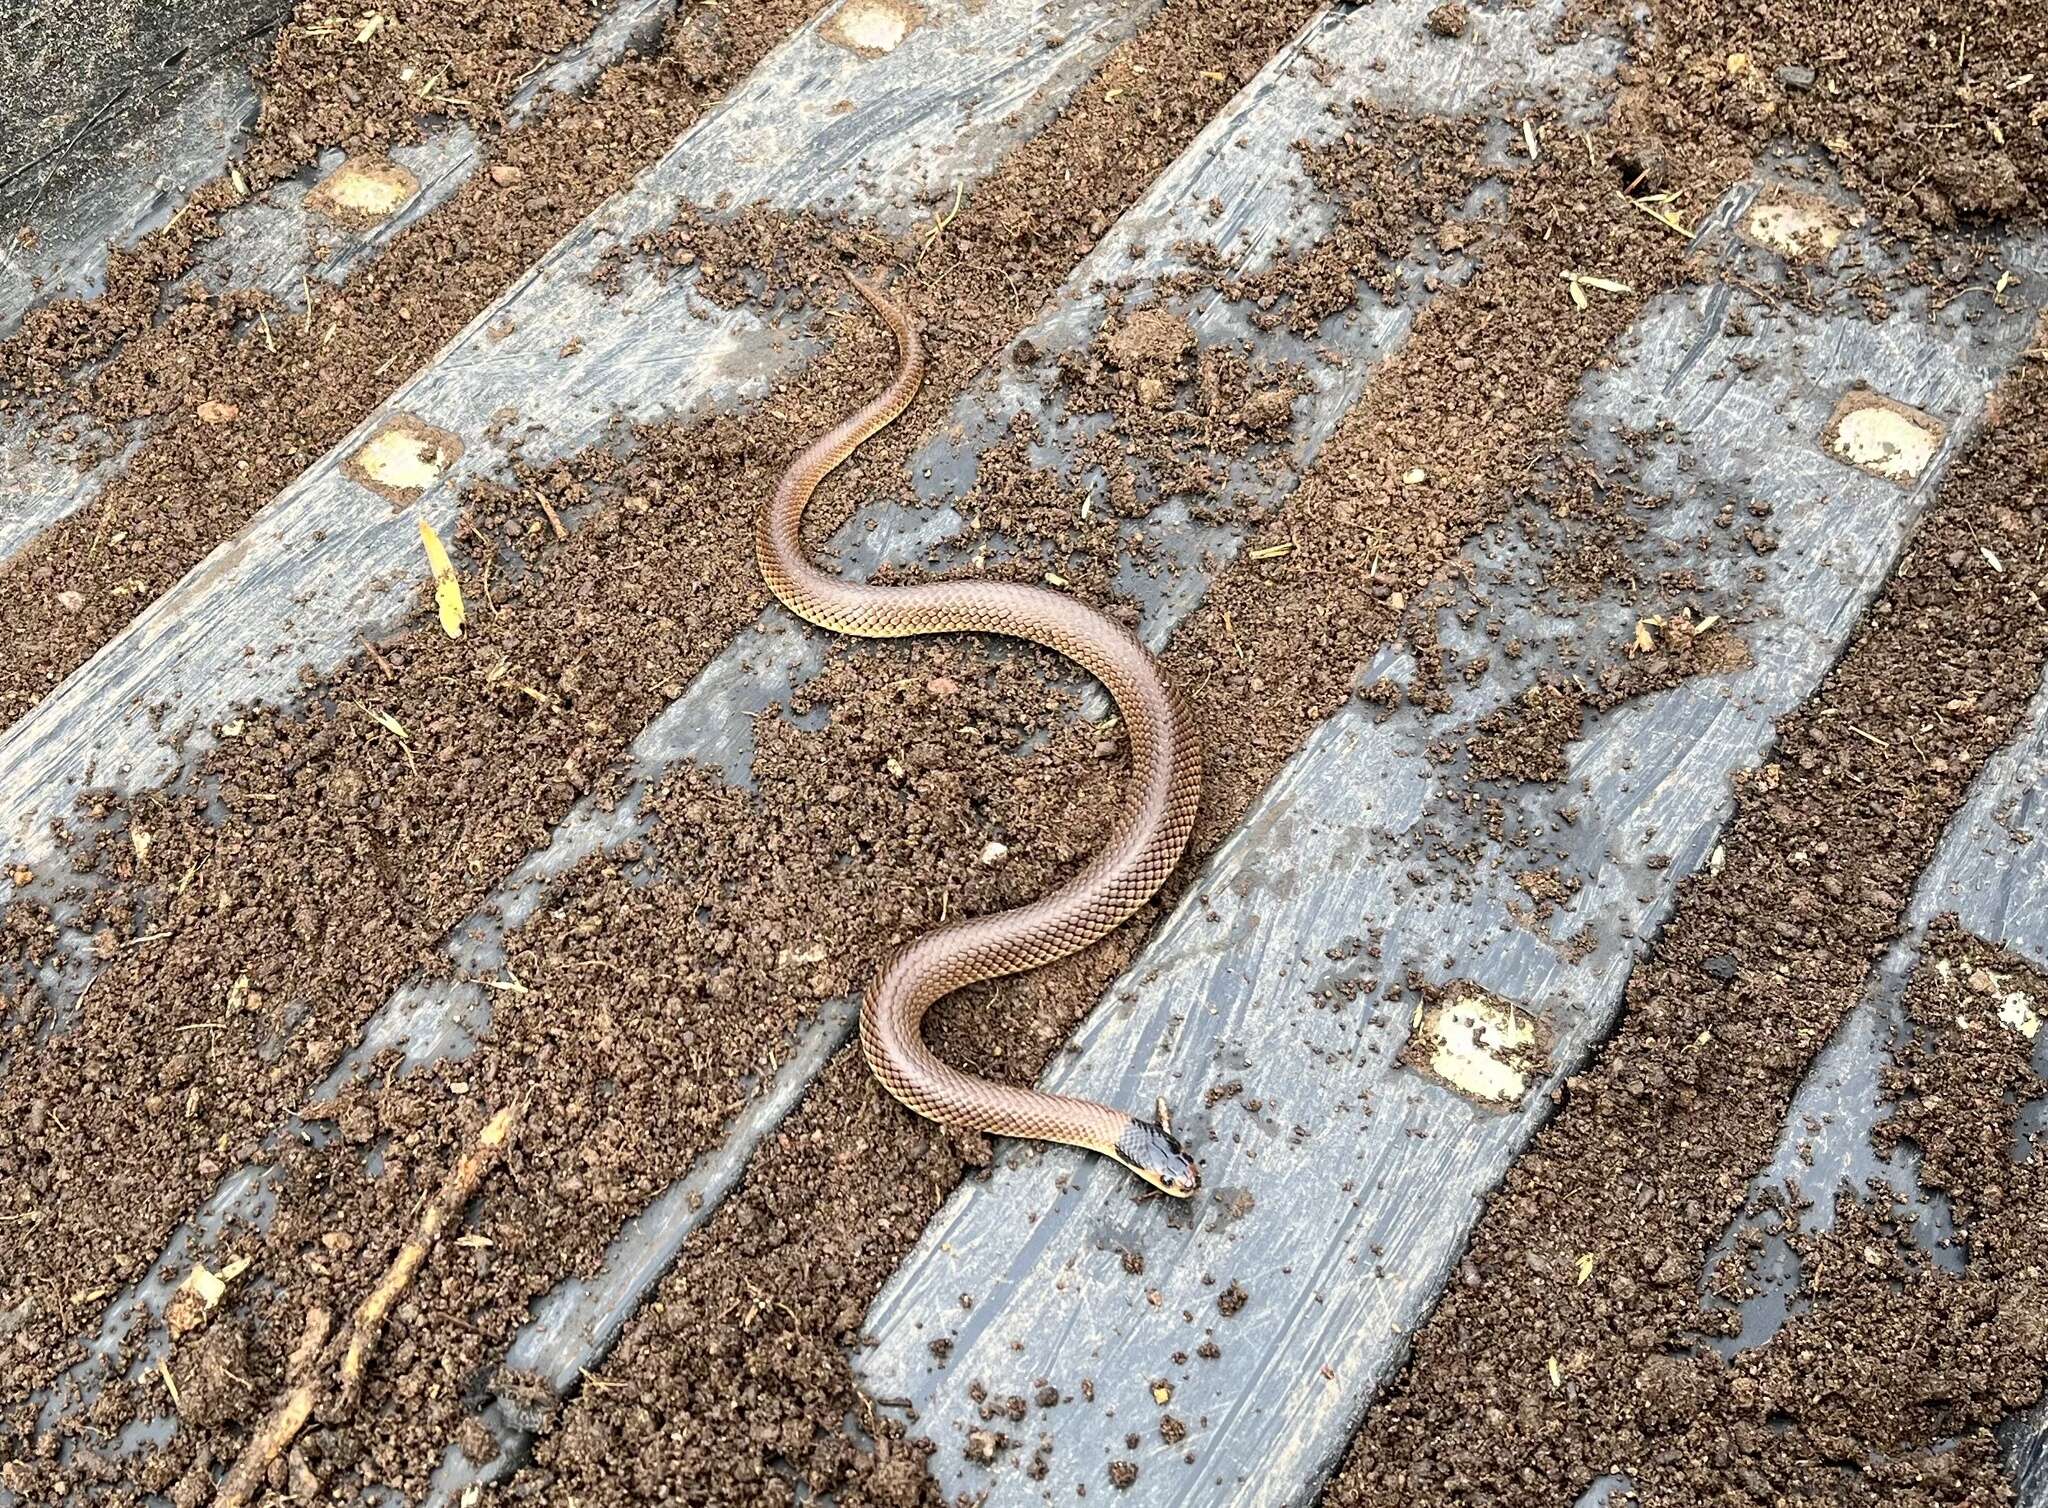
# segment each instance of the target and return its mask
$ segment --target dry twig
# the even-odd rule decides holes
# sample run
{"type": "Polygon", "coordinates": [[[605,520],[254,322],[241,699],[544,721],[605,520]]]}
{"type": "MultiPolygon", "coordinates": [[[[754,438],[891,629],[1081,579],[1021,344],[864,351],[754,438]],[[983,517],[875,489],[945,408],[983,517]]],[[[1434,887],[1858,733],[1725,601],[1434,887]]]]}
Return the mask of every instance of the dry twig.
{"type": "MultiPolygon", "coordinates": [[[[465,1206],[500,1155],[516,1119],[516,1108],[507,1106],[485,1124],[474,1147],[450,1171],[386,1273],[357,1310],[349,1326],[339,1367],[340,1405],[344,1412],[357,1403],[369,1359],[390,1311],[426,1257],[445,1225],[465,1206]]],[[[325,1312],[309,1312],[307,1335],[296,1351],[291,1372],[300,1378],[249,1442],[221,1484],[214,1500],[215,1508],[244,1508],[263,1482],[271,1463],[282,1455],[311,1416],[322,1390],[313,1363],[326,1336],[325,1312]]]]}

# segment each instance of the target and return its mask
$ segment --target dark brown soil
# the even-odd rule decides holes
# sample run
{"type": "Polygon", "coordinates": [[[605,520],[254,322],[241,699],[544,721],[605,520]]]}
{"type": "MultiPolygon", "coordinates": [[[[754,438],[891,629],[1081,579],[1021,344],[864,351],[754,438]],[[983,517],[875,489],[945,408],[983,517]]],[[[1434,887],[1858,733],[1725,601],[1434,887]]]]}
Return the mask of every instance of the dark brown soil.
{"type": "MultiPolygon", "coordinates": [[[[1920,251],[1928,273],[1947,263],[1966,262],[1969,238],[1995,216],[2039,216],[2048,206],[2048,146],[2038,39],[2048,32],[2048,7],[2039,0],[2007,0],[1967,11],[1950,0],[1895,0],[1881,5],[1837,6],[1822,0],[1801,0],[1733,13],[1715,0],[1660,0],[1648,14],[1655,45],[1625,76],[1614,122],[1626,142],[1621,155],[1636,193],[1678,191],[1697,208],[1694,181],[1724,162],[1747,159],[1776,140],[1819,144],[1879,225],[1920,251]]],[[[1623,21],[1629,9],[1592,1],[1579,14],[1623,21]]]]}
{"type": "MultiPolygon", "coordinates": [[[[545,1064],[546,1096],[526,1109],[507,1173],[539,1202],[513,1201],[477,1263],[496,1299],[451,1282],[445,1311],[417,1292],[399,1316],[409,1339],[396,1351],[447,1378],[481,1370],[565,1264],[591,1268],[621,1219],[682,1173],[816,1001],[851,990],[884,945],[960,909],[987,910],[1035,895],[1094,849],[1116,796],[1116,741],[1073,723],[1043,664],[942,645],[919,647],[913,676],[888,651],[867,651],[805,692],[832,720],[815,733],[775,720],[758,727],[755,772],[790,798],[758,806],[712,771],[680,770],[653,803],[649,843],[579,868],[513,943],[482,1058],[315,1108],[306,1095],[400,979],[437,966],[435,945],[616,761],[626,743],[767,600],[754,576],[721,563],[749,557],[751,518],[729,498],[764,495],[798,443],[842,412],[887,360],[883,333],[860,323],[760,417],[644,432],[629,451],[524,474],[520,493],[479,492],[454,543],[496,572],[491,592],[471,577],[469,630],[456,642],[429,626],[383,644],[314,689],[305,710],[241,717],[203,773],[227,812],[173,794],[94,812],[118,832],[79,862],[101,881],[75,922],[101,961],[79,1025],[38,1044],[52,1003],[31,987],[11,1016],[7,1103],[51,1108],[106,1095],[93,1123],[46,1115],[0,1154],[27,1176],[19,1273],[33,1300],[12,1329],[31,1386],[68,1364],[81,1311],[151,1259],[175,1220],[237,1162],[273,1162],[282,1177],[278,1220],[264,1238],[230,1242],[289,1292],[249,1341],[275,1375],[312,1310],[348,1313],[407,1231],[407,1218],[494,1105],[530,1093],[535,1062],[545,1064]],[[264,1151],[262,1137],[295,1110],[340,1126],[335,1152],[264,1151]],[[597,1021],[582,1008],[595,972],[647,985],[597,1021]],[[62,1199],[60,1185],[86,1167],[114,1193],[107,1207],[62,1199]],[[1003,753],[1037,732],[1052,741],[1027,762],[1003,753]],[[358,1150],[375,1141],[385,1173],[367,1178],[358,1150]],[[538,502],[580,525],[558,540],[538,502]],[[926,821],[905,805],[920,799],[955,814],[926,821]],[[738,1007],[758,1030],[720,1025],[738,1007]]],[[[920,402],[863,467],[892,468],[973,373],[1027,322],[1072,264],[1300,16],[1215,19],[1185,2],[1168,10],[972,200],[896,292],[915,309],[932,361],[920,402]],[[1187,98],[1132,100],[1131,80],[1172,60],[1187,69],[1187,98]],[[1047,157],[1100,164],[1049,204],[1040,190],[1047,157]]],[[[424,1381],[372,1393],[361,1422],[383,1442],[373,1453],[321,1441],[307,1469],[417,1486],[463,1419],[461,1397],[424,1381]]],[[[690,214],[654,253],[702,243],[792,252],[775,266],[775,287],[803,286],[830,258],[834,229],[750,214],[723,228],[690,214]]],[[[241,1421],[183,1415],[187,1427],[150,1470],[167,1483],[232,1450],[241,1421]]],[[[46,956],[56,937],[34,909],[14,908],[24,960],[46,956]]],[[[1021,466],[1006,518],[1048,512],[1041,480],[1021,466]]]]}
{"type": "MultiPolygon", "coordinates": [[[[1695,1340],[1713,1324],[1697,1300],[1707,1254],[1764,1162],[1812,1055],[1861,999],[1870,965],[1895,936],[1914,880],[1985,757],[2011,737],[2048,660],[2041,540],[2048,525],[2048,368],[2033,363],[2012,382],[1997,422],[1954,467],[1904,560],[1846,655],[1811,702],[1782,724],[1774,758],[1741,778],[1721,871],[1691,879],[1650,957],[1633,972],[1618,1030],[1491,1202],[1466,1254],[1481,1280],[1448,1288],[1402,1380],[1370,1415],[1326,1501],[1354,1504],[1572,1499],[1603,1472],[1628,1472],[1647,1501],[1775,1502],[1794,1482],[1828,1502],[2002,1502],[1997,1457],[1983,1431],[2040,1392],[2048,1337],[1944,1300],[1948,1289],[1885,1237],[1883,1271],[1907,1287],[1874,1298],[1869,1273],[1817,1298],[1815,1315],[1731,1368],[1718,1365],[1695,1340]],[[1972,1441],[1930,1473],[1927,1455],[1952,1433],[1972,1441]],[[1944,1410],[1901,1412],[1904,1378],[1944,1410]],[[1832,1386],[1816,1386],[1814,1357],[1829,1357],[1832,1386]],[[1599,1260],[1584,1284],[1573,1265],[1588,1252],[1599,1260]],[[1900,1332],[1924,1350],[1907,1358],[1892,1338],[1900,1332]],[[1943,1348],[1928,1326],[1958,1326],[1943,1348]],[[1845,1461],[1867,1463],[1862,1479],[1843,1476],[1845,1461]]],[[[1943,1108],[1920,1090],[1895,1123],[1918,1143],[1962,1150],[1977,1139],[1981,1088],[1943,1108]]],[[[2003,1169],[1979,1147],[1967,1170],[1931,1157],[1930,1186],[1972,1189],[2041,1177],[2036,1163],[2003,1169]]],[[[2039,1265],[2030,1278],[2000,1257],[1984,1280],[2020,1308],[2048,1303],[2039,1265]]],[[[1918,1071],[1974,1074],[1967,1060],[1946,1068],[1909,1057],[1901,1087],[1918,1071]]],[[[1830,1239],[1861,1244],[1853,1226],[1830,1239]]]]}
{"type": "Polygon", "coordinates": [[[667,27],[660,50],[613,65],[584,95],[552,99],[541,120],[516,131],[501,128],[501,107],[536,62],[589,27],[584,7],[541,0],[495,0],[454,14],[433,3],[401,7],[367,43],[353,42],[362,21],[341,22],[309,3],[285,30],[264,76],[264,121],[236,175],[201,188],[177,223],[112,256],[105,296],[44,305],[0,349],[0,411],[27,404],[54,429],[71,417],[116,426],[152,420],[151,436],[94,507],[55,526],[0,567],[0,726],[12,722],[353,427],[606,196],[625,186],[816,8],[817,0],[780,0],[739,10],[694,3],[667,27]],[[257,293],[172,292],[219,229],[219,210],[303,168],[323,147],[377,148],[418,137],[419,85],[439,77],[433,113],[471,118],[483,131],[484,167],[435,212],[334,288],[320,287],[313,319],[257,293]]]}
{"type": "MultiPolygon", "coordinates": [[[[855,1390],[846,1358],[868,1303],[987,1145],[936,1131],[887,1099],[852,1052],[832,1062],[574,1398],[491,1372],[535,1295],[596,1263],[620,1223],[689,1167],[820,1001],[856,990],[882,949],[936,921],[1034,896],[1092,853],[1119,792],[1119,741],[1082,722],[1056,665],[970,643],[835,647],[828,671],[755,729],[752,790],[684,765],[645,801],[646,837],[578,864],[511,939],[476,1053],[306,1103],[370,1014],[411,974],[446,972],[445,939],[581,797],[617,800],[626,745],[761,608],[745,512],[801,443],[869,392],[889,359],[880,331],[846,320],[822,358],[750,413],[660,428],[472,496],[453,546],[467,574],[470,629],[450,642],[428,612],[284,709],[248,710],[201,773],[218,804],[175,790],[87,812],[113,829],[71,856],[93,885],[62,924],[27,902],[0,914],[0,1213],[10,1243],[0,1306],[0,1480],[32,1501],[121,1481],[112,1435],[173,1402],[178,1434],[141,1458],[139,1485],[197,1503],[302,1366],[309,1316],[351,1313],[493,1110],[522,1109],[505,1162],[393,1311],[360,1400],[328,1397],[270,1485],[300,1496],[422,1486],[451,1438],[481,1455],[479,1395],[525,1396],[551,1422],[503,1499],[929,1504],[923,1445],[855,1390]],[[161,1378],[114,1386],[59,1435],[36,1436],[25,1394],[63,1372],[106,1301],[229,1169],[254,1162],[278,1179],[278,1218],[204,1254],[252,1267],[178,1342],[161,1378]],[[28,976],[84,939],[94,972],[75,1019],[42,1041],[59,1001],[28,976]],[[298,1115],[337,1133],[325,1149],[278,1131],[298,1115]]],[[[1816,1045],[1855,1002],[1937,834],[1984,758],[2010,735],[2048,650],[2041,605],[2048,369],[2032,367],[1945,491],[1848,657],[1742,790],[1725,868],[1690,883],[1605,1052],[1496,1199],[1468,1254],[1480,1286],[1454,1288],[1330,1490],[1334,1502],[1570,1500],[1600,1470],[1628,1468],[1648,1496],[1766,1500],[1751,1479],[1851,1501],[1988,1501],[1998,1468],[1981,1432],[2040,1385],[2038,1170],[1997,1183],[1989,1083],[2034,1093],[2018,1065],[1945,1025],[1970,1000],[1924,974],[1892,1132],[1926,1149],[1922,1174],[1992,1239],[1955,1289],[1863,1210],[1813,1250],[1861,1252],[1782,1337],[1724,1370],[1698,1356],[1698,1278],[1816,1045]],[[1820,1403],[1804,1396],[1816,1347],[1839,1369],[1820,1403]],[[1582,1287],[1544,1271],[1601,1253],[1582,1287]],[[1842,1451],[1885,1463],[1845,1486],[1842,1451]],[[1901,1374],[1948,1391],[1898,1397],[1901,1374]]],[[[1197,853],[1212,849],[1480,530],[1556,482],[1571,397],[1652,295],[1689,278],[1682,237],[1618,193],[1662,193],[1690,221],[1774,134],[1822,140],[1928,279],[1967,275],[1968,233],[2042,209],[2041,85],[2024,83],[2038,6],[1954,16],[1907,4],[1743,22],[1709,6],[1659,9],[1606,128],[1580,139],[1538,114],[1539,157],[1489,158],[1480,126],[1355,110],[1345,141],[1302,166],[1342,210],[1336,230],[1254,278],[1210,268],[1217,291],[1296,331],[1400,283],[1396,263],[1418,243],[1471,257],[1472,280],[1440,292],[1297,489],[1262,448],[1289,433],[1301,375],[1200,346],[1177,313],[1118,307],[1087,349],[1053,352],[1071,410],[1103,416],[1112,508],[1093,518],[1027,460],[1028,425],[983,460],[967,544],[998,536],[1114,612],[1113,573],[1147,490],[1176,493],[1247,538],[1167,655],[1213,737],[1197,853]],[[1248,456],[1274,469],[1275,496],[1234,511],[1216,498],[1216,466],[1248,456]],[[1565,274],[1625,268],[1626,293],[1569,300],[1565,274]],[[1462,220],[1468,189],[1492,175],[1504,199],[1462,220]]],[[[268,70],[266,122],[243,167],[259,190],[330,143],[382,147],[416,129],[400,66],[443,72],[496,166],[330,296],[312,332],[246,295],[163,304],[232,185],[213,185],[176,232],[120,261],[107,300],[52,308],[0,351],[0,402],[160,426],[103,504],[0,567],[0,724],[15,718],[337,438],[604,194],[623,184],[815,5],[688,7],[659,48],[517,132],[496,116],[519,73],[589,24],[580,6],[414,7],[367,53],[306,10],[268,70]]],[[[902,462],[1119,216],[1311,10],[1176,0],[924,247],[890,246],[867,228],[698,206],[627,255],[695,266],[719,298],[823,297],[846,260],[906,262],[896,282],[933,355],[920,401],[818,505],[820,536],[902,462]]],[[[1729,663],[1741,641],[1659,619],[1647,645],[1590,647],[1581,677],[1460,735],[1478,780],[1550,779],[1584,712],[1729,663]]],[[[1181,892],[1184,877],[1115,937],[1052,968],[948,1001],[931,1030],[952,1062],[1028,1082],[1181,892]]],[[[1577,591],[1652,600],[1592,548],[1555,566],[1577,591]]],[[[1435,704],[1442,659],[1420,642],[1416,683],[1362,693],[1435,704]]],[[[1452,47],[1471,17],[1447,4],[1428,23],[1452,47]]],[[[1942,936],[1967,981],[1983,949],[1942,936]]],[[[1530,872],[1531,902],[1555,903],[1557,877],[1530,872]]]]}

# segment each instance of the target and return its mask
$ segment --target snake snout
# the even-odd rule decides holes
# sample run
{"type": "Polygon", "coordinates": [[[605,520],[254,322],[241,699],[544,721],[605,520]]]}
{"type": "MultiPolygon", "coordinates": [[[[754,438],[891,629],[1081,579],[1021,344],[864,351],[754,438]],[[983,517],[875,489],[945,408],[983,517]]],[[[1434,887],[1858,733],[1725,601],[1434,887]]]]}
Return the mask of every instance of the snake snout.
{"type": "Polygon", "coordinates": [[[1115,1151],[1118,1159],[1152,1186],[1173,1197],[1186,1198],[1197,1192],[1201,1184],[1199,1168],[1174,1135],[1162,1125],[1133,1117],[1118,1140],[1115,1151]]]}

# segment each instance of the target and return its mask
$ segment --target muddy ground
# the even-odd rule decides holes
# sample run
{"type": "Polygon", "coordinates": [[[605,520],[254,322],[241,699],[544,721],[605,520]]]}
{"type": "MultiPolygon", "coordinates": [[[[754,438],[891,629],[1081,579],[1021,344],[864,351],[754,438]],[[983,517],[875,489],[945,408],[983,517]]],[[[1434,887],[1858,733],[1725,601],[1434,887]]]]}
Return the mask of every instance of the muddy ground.
{"type": "MultiPolygon", "coordinates": [[[[871,393],[890,356],[881,331],[847,320],[821,359],[750,411],[671,426],[474,491],[453,539],[472,615],[461,640],[441,634],[431,607],[282,708],[248,708],[190,787],[98,804],[62,875],[21,875],[0,924],[0,1484],[32,1502],[152,1492],[198,1504],[373,1288],[495,1114],[518,1111],[461,1224],[406,1288],[359,1387],[325,1387],[303,1432],[258,1474],[258,1490],[314,1501],[384,1482],[416,1496],[452,1438],[488,1453],[472,1414],[523,1382],[489,1374],[536,1295],[596,1263],[621,1222],[690,1168],[804,1018],[862,985],[882,951],[940,918],[1026,900],[1086,862],[1118,800],[1121,751],[1051,661],[970,642],[835,647],[829,671],[757,728],[753,788],[683,766],[650,799],[646,840],[584,861],[512,940],[488,1036],[473,1057],[307,1102],[364,1022],[580,799],[613,788],[625,746],[763,606],[745,510],[807,439],[871,393]],[[204,1254],[252,1273],[182,1327],[162,1382],[117,1383],[51,1430],[31,1400],[64,1377],[101,1307],[230,1168],[258,1161],[282,1175],[277,1218],[204,1254]],[[95,964],[82,1000],[36,975],[71,948],[95,964]],[[124,1457],[114,1438],[171,1405],[170,1440],[124,1457]],[[308,1121],[337,1133],[324,1147],[273,1132],[308,1121]],[[190,1032],[193,999],[223,1002],[205,1032],[190,1032]],[[41,896],[80,896],[61,924],[41,896]]],[[[2021,367],[1833,675],[1740,788],[1723,868],[1694,881],[1634,977],[1618,1033],[1489,1206],[1463,1271],[1328,1490],[1331,1502],[1565,1501],[1620,1464],[1647,1501],[2000,1502],[1992,1425],[2038,1396],[2048,1357],[2039,1167],[2008,1170],[1976,1127],[2039,1093],[2023,1062],[1981,1063],[1951,1041],[1949,983],[1929,973],[1912,999],[1925,1034],[1897,1066],[1895,1134],[1927,1150],[1922,1179],[1992,1228],[1958,1301],[1868,1207],[1827,1240],[1876,1249],[1774,1343],[1722,1367],[1699,1350],[1701,1271],[1817,1046],[1857,999],[1939,834],[1982,762],[2011,735],[2048,658],[2048,367],[2021,367]],[[1988,537],[2010,570],[1978,569],[1988,537]]],[[[1275,773],[1386,641],[1415,641],[1417,680],[1370,693],[1430,705],[1444,665],[1425,628],[1462,544],[1521,505],[1549,511],[1559,576],[1665,613],[1661,587],[1600,567],[1636,501],[1571,477],[1570,399],[1650,297],[1694,278],[1683,238],[1617,193],[1660,194],[1692,217],[1777,139],[1815,145],[1907,257],[1893,280],[1853,267],[1811,292],[1883,312],[1908,284],[1969,287],[1992,235],[2048,211],[2043,5],[1801,5],[1764,18],[1673,3],[1575,10],[1567,25],[1628,43],[1606,122],[1576,147],[1501,166],[1480,152],[1480,125],[1358,109],[1341,147],[1302,155],[1337,228],[1253,281],[1218,268],[1216,289],[1301,328],[1385,289],[1409,247],[1453,237],[1477,271],[1434,301],[1300,484],[1230,518],[1256,546],[1227,565],[1165,654],[1214,739],[1194,856],[1154,905],[1093,950],[942,1007],[933,1037],[963,1067],[1028,1082],[1275,773]],[[1627,290],[1580,305],[1558,289],[1584,266],[1628,267],[1627,290]],[[1505,195],[1476,226],[1451,214],[1487,178],[1505,195]]],[[[511,87],[594,20],[577,4],[419,0],[382,48],[356,46],[302,5],[259,70],[266,108],[236,167],[171,228],[116,256],[105,297],[48,305],[0,348],[0,401],[46,423],[160,421],[105,500],[0,566],[0,721],[14,721],[343,434],[603,197],[628,183],[817,6],[685,7],[656,44],[522,131],[500,129],[511,87]],[[380,147],[415,136],[423,75],[484,135],[490,167],[334,294],[325,338],[245,292],[167,299],[231,201],[305,171],[323,146],[380,147]]],[[[866,1405],[846,1364],[868,1302],[986,1147],[909,1118],[842,1054],[683,1253],[610,1360],[567,1400],[535,1399],[540,1445],[494,1500],[935,1501],[916,1431],[866,1405]]],[[[690,206],[631,256],[705,275],[725,300],[823,298],[847,255],[889,261],[934,359],[923,393],[862,469],[879,486],[1115,220],[1315,8],[1175,0],[959,209],[932,247],[888,243],[867,227],[690,206]]],[[[1266,456],[1289,423],[1290,373],[1196,348],[1185,324],[1117,314],[1084,350],[1011,354],[1060,364],[1072,409],[1107,416],[1107,446],[1201,503],[1212,458],[1266,456]]],[[[1031,465],[1023,434],[978,479],[976,525],[1110,609],[1126,535],[1031,465]]],[[[1549,695],[1472,735],[1485,779],[1549,780],[1586,707],[1549,695]]],[[[1727,665],[1728,642],[1683,635],[1648,658],[1588,645],[1580,678],[1619,700],[1727,665]]],[[[815,537],[847,516],[854,485],[820,498],[815,537]]],[[[1966,981],[1982,945],[1944,936],[1939,947],[1966,981]]],[[[1445,5],[1430,26],[1456,46],[1462,11],[1445,5]]]]}

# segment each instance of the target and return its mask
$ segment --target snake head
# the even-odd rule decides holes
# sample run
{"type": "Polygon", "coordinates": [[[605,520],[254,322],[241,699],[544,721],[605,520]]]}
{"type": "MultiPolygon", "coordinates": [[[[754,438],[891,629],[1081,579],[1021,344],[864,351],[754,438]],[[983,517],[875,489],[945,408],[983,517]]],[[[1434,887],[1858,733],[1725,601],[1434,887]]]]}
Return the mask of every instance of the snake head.
{"type": "Polygon", "coordinates": [[[1145,1181],[1169,1196],[1185,1199],[1197,1192],[1201,1183],[1199,1170],[1192,1158],[1165,1125],[1132,1117],[1116,1142],[1115,1157],[1145,1181]]]}

